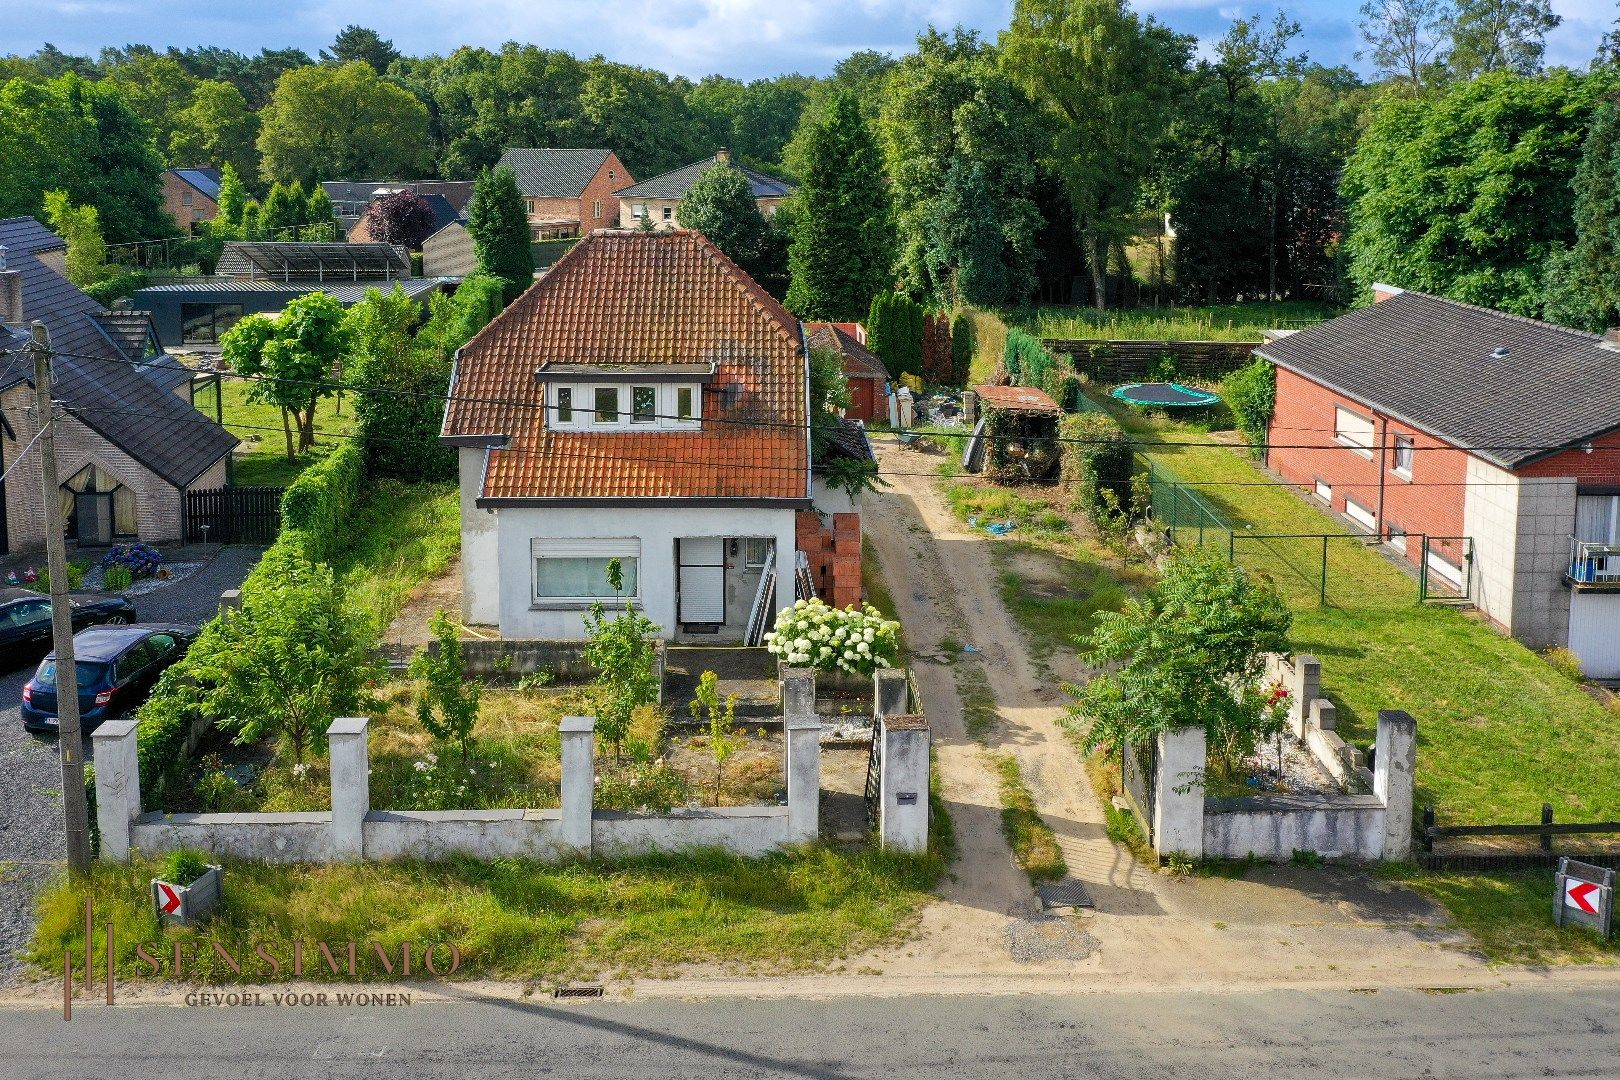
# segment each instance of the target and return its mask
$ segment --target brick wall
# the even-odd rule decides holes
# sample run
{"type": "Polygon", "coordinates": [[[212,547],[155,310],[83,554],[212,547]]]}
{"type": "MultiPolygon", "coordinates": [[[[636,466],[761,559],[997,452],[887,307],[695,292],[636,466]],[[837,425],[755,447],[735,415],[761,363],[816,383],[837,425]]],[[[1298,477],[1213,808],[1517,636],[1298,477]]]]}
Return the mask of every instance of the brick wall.
{"type": "Polygon", "coordinates": [[[1517,471],[1519,476],[1542,478],[1573,477],[1583,486],[1620,486],[1620,430],[1591,440],[1596,452],[1589,454],[1581,449],[1569,450],[1530,464],[1517,471]]]}
{"type": "Polygon", "coordinates": [[[167,171],[163,175],[163,196],[166,210],[174,219],[182,231],[190,234],[193,222],[214,220],[218,212],[217,203],[200,192],[171,172],[167,171]],[[188,194],[191,200],[189,204],[184,200],[188,194]]]}
{"type": "Polygon", "coordinates": [[[582,236],[598,229],[618,227],[620,220],[619,200],[612,193],[636,183],[634,179],[614,154],[610,153],[606,161],[583,193],[578,206],[582,236]],[[601,213],[592,213],[599,207],[601,213]]]}
{"type": "Polygon", "coordinates": [[[860,514],[852,512],[831,514],[831,525],[824,524],[823,517],[814,511],[798,511],[796,517],[796,547],[806,553],[818,596],[832,606],[842,608],[862,602],[860,514]]]}
{"type": "MultiPolygon", "coordinates": [[[[1378,517],[1381,473],[1383,481],[1381,531],[1397,526],[1410,535],[1463,536],[1466,483],[1471,455],[1287,370],[1277,369],[1277,407],[1269,432],[1268,464],[1286,480],[1311,492],[1319,480],[1332,486],[1331,509],[1342,514],[1351,499],[1378,517]],[[1336,409],[1342,406],[1374,422],[1374,446],[1370,454],[1335,443],[1336,409]],[[1398,436],[1411,437],[1414,447],[1411,476],[1404,475],[1395,469],[1395,444],[1398,436]],[[1385,450],[1381,456],[1377,444],[1381,439],[1385,450]]],[[[1408,556],[1415,564],[1421,557],[1421,543],[1408,544],[1408,556]]]]}

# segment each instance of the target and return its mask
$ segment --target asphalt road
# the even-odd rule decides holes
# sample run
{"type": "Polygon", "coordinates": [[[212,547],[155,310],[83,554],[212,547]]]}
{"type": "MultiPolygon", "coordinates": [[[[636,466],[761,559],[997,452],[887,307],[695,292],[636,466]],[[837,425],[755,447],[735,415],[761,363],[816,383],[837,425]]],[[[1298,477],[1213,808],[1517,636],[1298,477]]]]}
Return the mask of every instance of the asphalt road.
{"type": "MultiPolygon", "coordinates": [[[[23,730],[19,711],[21,690],[37,663],[37,655],[19,666],[17,658],[0,657],[0,986],[9,981],[18,970],[17,951],[26,945],[33,929],[33,899],[39,888],[57,871],[64,854],[60,765],[54,738],[35,736],[23,730]]],[[[238,586],[260,556],[261,548],[223,547],[169,549],[164,553],[177,561],[206,562],[205,566],[190,577],[134,599],[140,621],[202,623],[217,610],[219,593],[238,586]]],[[[91,758],[90,742],[86,739],[86,760],[91,758]]]]}
{"type": "Polygon", "coordinates": [[[344,1077],[752,1077],[836,1078],[923,1075],[957,1078],[1064,1077],[1379,1077],[1612,1077],[1620,1074],[1620,1016],[1613,990],[1495,990],[1441,995],[1413,991],[1099,994],[1082,996],[604,1003],[490,1002],[380,1006],[79,1008],[70,1023],[45,1011],[0,1010],[0,1078],[133,1076],[265,1078],[344,1077]]]}

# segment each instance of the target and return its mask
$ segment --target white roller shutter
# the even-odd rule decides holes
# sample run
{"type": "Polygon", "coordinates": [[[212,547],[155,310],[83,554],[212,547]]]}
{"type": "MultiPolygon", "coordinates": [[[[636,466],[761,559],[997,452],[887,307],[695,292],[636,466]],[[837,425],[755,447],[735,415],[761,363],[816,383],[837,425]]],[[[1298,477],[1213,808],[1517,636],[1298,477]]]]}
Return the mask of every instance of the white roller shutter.
{"type": "Polygon", "coordinates": [[[717,624],[725,621],[725,566],[724,543],[722,538],[679,539],[679,621],[686,624],[717,624]]]}

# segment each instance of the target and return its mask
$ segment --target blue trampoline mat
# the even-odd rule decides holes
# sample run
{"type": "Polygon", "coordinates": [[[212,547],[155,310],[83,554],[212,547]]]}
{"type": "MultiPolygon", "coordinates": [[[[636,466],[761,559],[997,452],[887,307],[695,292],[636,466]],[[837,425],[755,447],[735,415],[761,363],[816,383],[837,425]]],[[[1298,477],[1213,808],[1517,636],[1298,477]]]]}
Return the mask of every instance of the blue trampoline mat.
{"type": "Polygon", "coordinates": [[[1159,382],[1155,383],[1133,383],[1120,386],[1111,391],[1112,397],[1130,404],[1161,407],[1207,407],[1220,402],[1218,395],[1179,384],[1159,382]]]}

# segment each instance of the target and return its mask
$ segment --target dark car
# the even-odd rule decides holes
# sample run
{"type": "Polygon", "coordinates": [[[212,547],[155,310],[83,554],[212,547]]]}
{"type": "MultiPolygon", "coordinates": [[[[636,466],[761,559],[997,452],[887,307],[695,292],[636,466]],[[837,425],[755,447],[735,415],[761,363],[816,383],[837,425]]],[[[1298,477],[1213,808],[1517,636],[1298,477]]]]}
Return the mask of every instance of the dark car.
{"type": "MultiPolygon", "coordinates": [[[[132,710],[145,701],[162,672],[184,656],[198,633],[198,627],[189,625],[147,624],[96,626],[74,635],[74,648],[82,731],[88,733],[103,721],[132,710]]],[[[21,716],[25,727],[32,731],[51,731],[57,728],[57,660],[53,650],[22,690],[21,716]]]]}
{"type": "MultiPolygon", "coordinates": [[[[37,659],[52,648],[51,602],[48,596],[22,588],[0,587],[0,670],[11,670],[37,659]]],[[[72,607],[72,624],[75,632],[93,625],[134,623],[137,617],[134,605],[123,597],[70,592],[69,601],[72,607]]]]}

